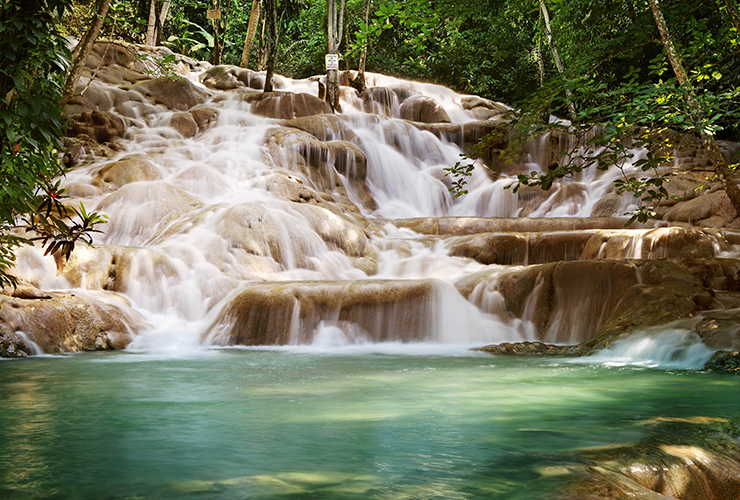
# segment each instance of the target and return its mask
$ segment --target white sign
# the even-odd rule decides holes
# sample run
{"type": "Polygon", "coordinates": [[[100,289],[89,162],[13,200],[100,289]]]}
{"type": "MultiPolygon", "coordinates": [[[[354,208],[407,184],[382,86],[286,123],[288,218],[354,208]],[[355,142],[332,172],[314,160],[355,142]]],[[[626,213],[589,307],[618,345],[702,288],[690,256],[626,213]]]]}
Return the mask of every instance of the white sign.
{"type": "Polygon", "coordinates": [[[339,58],[338,54],[325,54],[325,60],[326,70],[339,70],[339,58]]]}

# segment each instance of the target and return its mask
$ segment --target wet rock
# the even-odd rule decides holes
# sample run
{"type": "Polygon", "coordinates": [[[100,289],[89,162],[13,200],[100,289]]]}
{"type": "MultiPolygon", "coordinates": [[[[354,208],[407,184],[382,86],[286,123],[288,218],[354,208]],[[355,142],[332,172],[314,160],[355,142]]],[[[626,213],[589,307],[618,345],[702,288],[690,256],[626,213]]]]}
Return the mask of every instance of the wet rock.
{"type": "Polygon", "coordinates": [[[104,111],[92,111],[70,116],[68,119],[68,128],[66,134],[69,137],[76,137],[85,136],[90,138],[100,144],[110,142],[123,136],[126,127],[122,119],[114,114],[104,111]]]}
{"type": "Polygon", "coordinates": [[[301,117],[331,113],[331,109],[327,103],[312,95],[302,93],[296,94],[288,92],[262,92],[258,93],[244,94],[243,99],[252,104],[252,113],[270,118],[287,120],[301,117]]]}
{"type": "Polygon", "coordinates": [[[621,215],[622,207],[622,197],[616,194],[611,193],[598,200],[594,206],[590,215],[592,217],[616,217],[621,215]]]}
{"type": "Polygon", "coordinates": [[[562,495],[554,495],[554,499],[605,500],[630,498],[648,500],[672,499],[677,500],[731,500],[740,496],[740,452],[736,438],[738,430],[737,422],[714,418],[697,417],[692,419],[670,418],[658,418],[641,424],[651,426],[646,437],[634,444],[589,450],[578,453],[572,462],[577,465],[568,466],[566,472],[571,476],[562,495]]]}
{"type": "Polygon", "coordinates": [[[170,126],[176,130],[181,135],[185,138],[191,138],[195,136],[198,130],[198,126],[196,121],[191,113],[179,112],[175,112],[170,119],[170,126]]]}
{"type": "MultiPolygon", "coordinates": [[[[449,217],[442,217],[431,218],[397,219],[393,220],[394,225],[410,229],[420,234],[435,235],[462,235],[489,232],[544,232],[601,229],[623,229],[627,219],[617,218],[507,218],[449,217]]],[[[636,223],[635,228],[648,227],[636,223]]]]}
{"type": "Polygon", "coordinates": [[[290,208],[300,216],[270,211],[269,205],[261,203],[250,203],[231,207],[224,211],[214,222],[214,231],[227,241],[232,251],[245,253],[268,258],[281,265],[288,267],[306,267],[309,258],[324,252],[327,246],[333,250],[338,250],[350,257],[364,258],[368,241],[368,237],[362,228],[324,208],[305,204],[296,205],[290,208]]]}
{"type": "Polygon", "coordinates": [[[671,221],[685,222],[707,227],[724,227],[738,217],[729,199],[724,191],[718,191],[711,193],[707,193],[685,202],[678,203],[664,215],[664,220],[671,221]]]}
{"type": "Polygon", "coordinates": [[[595,231],[578,231],[547,232],[539,233],[487,233],[467,236],[456,239],[451,248],[450,255],[472,258],[483,264],[516,265],[524,265],[544,263],[559,261],[570,261],[580,259],[584,249],[595,231]]]}
{"type": "Polygon", "coordinates": [[[218,345],[282,345],[290,343],[310,343],[320,322],[328,318],[335,318],[335,322],[351,340],[390,341],[425,339],[431,330],[429,308],[434,289],[434,282],[430,280],[408,280],[400,281],[360,280],[348,282],[284,282],[248,284],[226,307],[207,335],[206,342],[218,345]]]}
{"type": "Polygon", "coordinates": [[[711,359],[705,364],[704,369],[713,371],[735,373],[740,373],[740,351],[719,351],[713,355],[711,359]]]}
{"type": "Polygon", "coordinates": [[[19,350],[27,355],[36,353],[33,344],[37,345],[43,353],[54,353],[114,349],[123,349],[131,341],[133,336],[145,324],[142,318],[124,305],[118,306],[102,302],[86,296],[78,296],[59,293],[50,293],[40,298],[21,298],[0,294],[0,355],[18,355],[19,350]]]}
{"type": "Polygon", "coordinates": [[[129,90],[137,92],[155,104],[162,105],[168,109],[175,111],[186,111],[198,105],[204,104],[208,98],[208,94],[203,90],[197,87],[191,82],[185,78],[173,79],[165,77],[161,77],[132,85],[129,90]]]}
{"type": "Polygon", "coordinates": [[[312,135],[321,141],[351,141],[357,137],[351,129],[346,119],[338,115],[330,114],[320,114],[287,120],[282,123],[283,126],[299,129],[312,135]]]}
{"type": "Polygon", "coordinates": [[[134,182],[158,180],[163,177],[155,165],[143,158],[134,156],[104,165],[95,175],[92,182],[94,186],[106,191],[113,191],[127,184],[134,182]]]}
{"type": "Polygon", "coordinates": [[[473,110],[477,108],[484,108],[495,112],[500,115],[509,112],[511,109],[504,104],[493,101],[477,96],[462,96],[461,103],[463,109],[469,110],[473,110]]]}
{"type": "Polygon", "coordinates": [[[535,341],[536,342],[526,342],[504,343],[493,345],[484,346],[475,350],[493,354],[510,355],[537,355],[541,354],[548,355],[568,355],[571,348],[562,346],[558,346],[535,341]]]}
{"type": "Polygon", "coordinates": [[[200,106],[190,110],[190,113],[195,121],[199,130],[202,131],[206,129],[211,124],[216,122],[220,112],[214,108],[206,106],[200,106]]]}
{"type": "Polygon", "coordinates": [[[403,101],[400,107],[400,117],[407,120],[425,123],[452,123],[445,109],[434,99],[430,97],[421,95],[415,95],[403,101]]]}
{"type": "Polygon", "coordinates": [[[308,132],[293,128],[284,127],[273,129],[267,133],[266,141],[274,166],[282,166],[299,174],[300,177],[313,191],[336,194],[369,210],[375,210],[376,204],[365,182],[367,167],[366,157],[360,148],[349,142],[341,141],[322,142],[308,132]]]}
{"type": "MultiPolygon", "coordinates": [[[[646,231],[622,230],[600,231],[592,236],[586,245],[581,258],[586,259],[695,259],[710,258],[715,256],[715,250],[714,246],[718,239],[698,229],[689,227],[669,227],[646,231]]],[[[725,242],[723,246],[729,250],[729,245],[725,242]]]]}
{"type": "MultiPolygon", "coordinates": [[[[216,90],[230,90],[242,87],[249,87],[250,75],[254,71],[235,66],[227,65],[220,65],[209,68],[200,78],[201,83],[207,87],[216,90]]],[[[251,87],[254,88],[262,88],[260,87],[251,87]]]]}
{"type": "Polygon", "coordinates": [[[547,343],[581,344],[578,351],[585,354],[605,347],[615,340],[642,328],[664,324],[680,319],[694,316],[700,311],[711,308],[714,302],[711,294],[698,279],[676,263],[665,261],[576,261],[531,266],[503,273],[497,280],[496,289],[503,297],[507,311],[515,317],[531,321],[540,340],[547,343]],[[523,318],[524,311],[531,311],[532,317],[523,318]]]}

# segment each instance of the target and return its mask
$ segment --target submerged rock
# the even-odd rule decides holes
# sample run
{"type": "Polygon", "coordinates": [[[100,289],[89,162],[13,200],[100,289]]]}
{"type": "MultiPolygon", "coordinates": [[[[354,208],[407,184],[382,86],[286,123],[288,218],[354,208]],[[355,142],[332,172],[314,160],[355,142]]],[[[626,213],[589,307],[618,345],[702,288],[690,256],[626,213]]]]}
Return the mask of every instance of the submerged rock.
{"type": "Polygon", "coordinates": [[[567,466],[565,473],[571,476],[563,494],[554,496],[558,500],[613,500],[628,498],[648,500],[732,500],[740,498],[740,447],[737,440],[740,429],[737,421],[712,418],[697,417],[693,418],[658,418],[642,423],[651,427],[647,436],[636,444],[580,452],[573,459],[583,465],[567,466]]]}

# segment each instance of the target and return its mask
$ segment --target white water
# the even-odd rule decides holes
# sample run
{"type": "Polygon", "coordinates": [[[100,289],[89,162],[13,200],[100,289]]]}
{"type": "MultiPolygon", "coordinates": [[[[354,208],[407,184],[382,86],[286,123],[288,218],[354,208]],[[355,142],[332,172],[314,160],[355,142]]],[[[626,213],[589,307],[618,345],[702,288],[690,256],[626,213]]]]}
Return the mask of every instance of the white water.
{"type": "MultiPolygon", "coordinates": [[[[534,339],[530,306],[522,319],[507,318],[500,299],[479,290],[467,301],[454,289],[454,281],[487,267],[470,259],[449,256],[446,242],[397,228],[392,222],[374,223],[379,219],[450,216],[515,217],[522,213],[518,195],[505,188],[513,179],[504,177],[494,182],[479,163],[469,181],[470,194],[458,200],[449,195],[443,169],[459,161],[460,147],[398,119],[395,107],[388,119],[362,112],[359,101],[342,101],[353,140],[367,158],[367,185],[378,208],[371,212],[362,206],[350,180],[328,165],[332,178],[342,185],[324,194],[334,198],[334,203],[294,203],[286,193],[313,185],[298,162],[288,161],[290,147],[277,151],[264,141],[279,121],[250,114],[250,105],[232,97],[207,103],[219,111],[217,122],[191,139],[182,137],[168,125],[173,113],[153,106],[154,113],[139,117],[126,133],[122,151],[111,158],[92,161],[68,174],[65,185],[94,185],[101,166],[136,155],[153,163],[161,179],[129,183],[112,192],[103,191],[82,201],[110,218],[105,234],[96,237],[96,244],[127,248],[128,264],[126,282],[119,291],[152,326],[129,345],[130,352],[180,356],[200,350],[202,338],[242,283],[257,281],[360,280],[371,278],[393,280],[432,279],[439,281],[426,308],[432,324],[426,343],[372,345],[358,326],[327,318],[317,328],[309,345],[283,347],[292,350],[334,351],[459,352],[482,344],[534,339]],[[376,272],[368,272],[362,261],[377,263],[376,272]]],[[[558,185],[531,214],[535,217],[586,216],[612,184],[614,173],[585,172],[576,178],[579,196],[560,197],[558,185]]],[[[71,283],[56,273],[54,262],[36,249],[24,249],[19,259],[19,276],[48,289],[70,289],[71,283]]],[[[374,76],[377,86],[405,86],[438,100],[456,124],[474,120],[461,104],[462,96],[442,87],[374,76]]],[[[102,285],[92,277],[101,250],[79,248],[75,257],[83,271],[79,290],[99,290],[102,285]]],[[[543,142],[531,141],[528,168],[541,171],[543,142]]],[[[316,93],[313,83],[281,80],[281,90],[316,93]]],[[[611,350],[603,355],[617,359],[633,355],[611,350]]],[[[652,343],[673,345],[673,339],[657,338],[652,343]]],[[[673,362],[662,357],[657,364],[673,362]]]]}
{"type": "Polygon", "coordinates": [[[695,332],[682,328],[670,328],[668,329],[653,329],[636,333],[626,338],[618,340],[605,349],[593,355],[571,361],[575,363],[591,363],[617,367],[628,366],[651,368],[682,369],[701,369],[711,357],[715,351],[704,345],[699,337],[695,332]]]}

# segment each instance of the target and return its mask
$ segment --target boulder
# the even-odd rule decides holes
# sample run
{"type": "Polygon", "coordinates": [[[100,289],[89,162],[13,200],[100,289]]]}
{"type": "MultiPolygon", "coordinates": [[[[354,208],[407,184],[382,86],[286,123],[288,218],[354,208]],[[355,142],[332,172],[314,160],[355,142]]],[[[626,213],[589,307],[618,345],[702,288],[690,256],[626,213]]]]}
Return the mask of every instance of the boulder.
{"type": "Polygon", "coordinates": [[[92,182],[93,186],[97,187],[105,191],[114,191],[127,184],[134,182],[158,180],[163,177],[155,165],[142,157],[137,156],[133,156],[109,163],[103,166],[95,175],[92,182]]]}
{"type": "Polygon", "coordinates": [[[197,124],[198,130],[202,131],[206,129],[211,123],[215,123],[217,120],[220,112],[215,108],[207,106],[200,106],[190,110],[190,113],[197,124]]]}
{"type": "Polygon", "coordinates": [[[622,206],[623,204],[621,196],[614,193],[606,195],[598,200],[594,206],[590,215],[592,217],[616,217],[622,215],[622,206]]]}
{"type": "Polygon", "coordinates": [[[216,90],[232,90],[238,88],[248,87],[250,74],[255,72],[250,70],[230,65],[218,65],[210,68],[200,76],[200,82],[207,87],[216,90]]]}
{"type": "Polygon", "coordinates": [[[37,354],[36,347],[44,353],[55,353],[97,350],[122,349],[126,347],[138,330],[145,326],[143,319],[124,304],[116,305],[109,301],[105,303],[90,297],[53,292],[39,293],[34,297],[24,298],[5,293],[0,294],[0,356],[19,356],[37,354]]]}
{"type": "Polygon", "coordinates": [[[191,82],[184,78],[172,79],[165,77],[162,77],[135,84],[129,89],[140,94],[155,104],[162,105],[168,109],[175,111],[187,111],[195,106],[204,104],[208,98],[208,94],[203,90],[197,87],[191,82]]]}
{"type": "Polygon", "coordinates": [[[678,203],[665,214],[663,218],[667,221],[672,221],[685,222],[706,227],[724,227],[738,217],[732,204],[724,191],[717,191],[698,196],[688,201],[678,203]]]}
{"type": "Polygon", "coordinates": [[[430,97],[422,95],[414,95],[403,101],[400,107],[400,117],[407,120],[425,123],[452,123],[445,109],[434,99],[430,97]]]}
{"type": "Polygon", "coordinates": [[[364,112],[371,113],[391,117],[397,116],[397,111],[400,101],[393,89],[386,87],[368,87],[360,94],[364,104],[364,112]]]}
{"type": "Polygon", "coordinates": [[[174,113],[170,119],[170,126],[185,138],[191,138],[195,136],[198,130],[198,126],[196,121],[191,113],[181,112],[174,113]]]}

